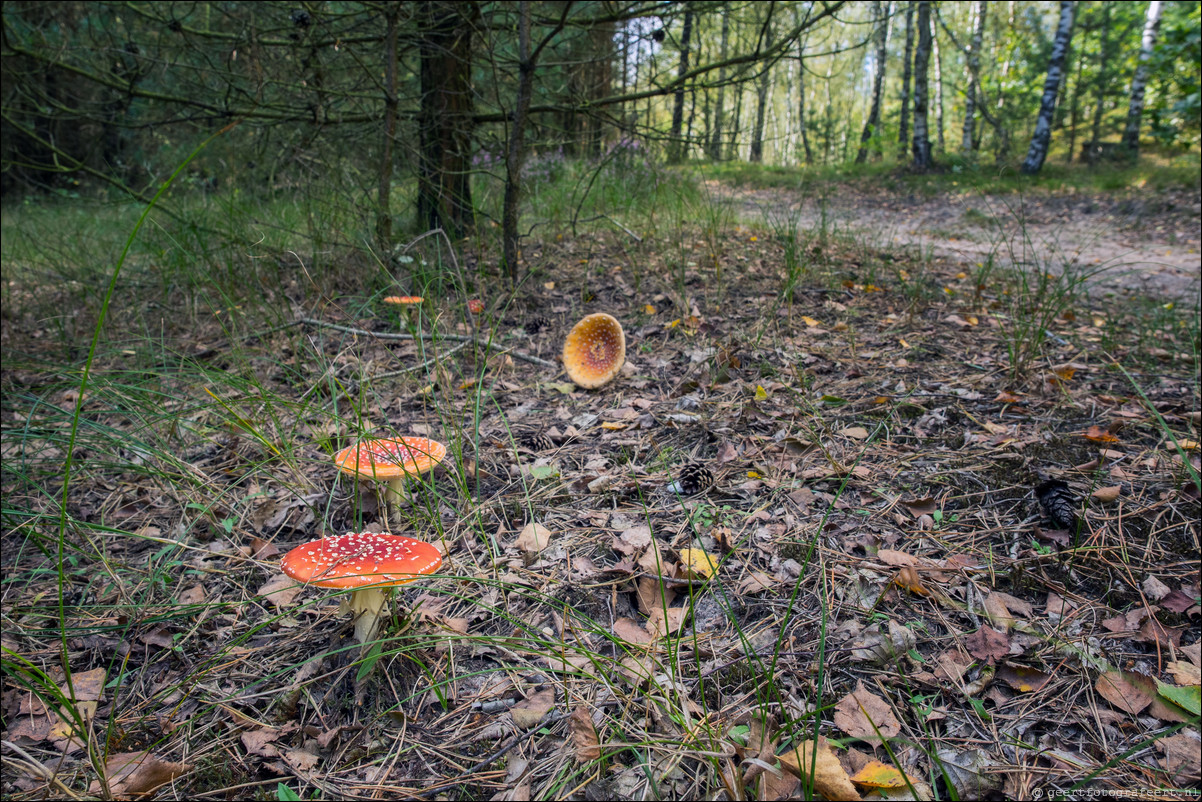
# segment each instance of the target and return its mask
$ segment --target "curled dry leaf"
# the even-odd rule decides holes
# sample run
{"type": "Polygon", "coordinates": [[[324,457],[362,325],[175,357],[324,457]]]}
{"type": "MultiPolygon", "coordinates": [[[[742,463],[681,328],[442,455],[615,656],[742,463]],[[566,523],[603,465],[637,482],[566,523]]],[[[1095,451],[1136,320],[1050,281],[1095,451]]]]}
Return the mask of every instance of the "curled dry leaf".
{"type": "Polygon", "coordinates": [[[1051,679],[1051,675],[1030,667],[1020,666],[1013,666],[1005,664],[998,668],[995,676],[1006,683],[1015,690],[1024,693],[1037,691],[1043,688],[1051,679]]]}
{"type": "Polygon", "coordinates": [[[525,730],[536,726],[555,705],[555,692],[553,687],[546,687],[535,692],[513,706],[510,711],[515,725],[520,729],[525,730]]]}
{"type": "Polygon", "coordinates": [[[1131,715],[1136,715],[1150,704],[1152,700],[1151,696],[1143,692],[1127,681],[1122,672],[1116,670],[1100,675],[1095,685],[1095,690],[1114,707],[1131,715]]]}
{"type": "Polygon", "coordinates": [[[861,800],[860,795],[836,756],[831,750],[825,738],[819,737],[816,741],[805,741],[795,750],[786,752],[778,756],[783,768],[804,781],[811,780],[814,791],[831,800],[861,800]]]}
{"type": "Polygon", "coordinates": [[[670,606],[675,598],[675,591],[663,584],[659,579],[651,577],[640,577],[636,586],[637,599],[640,611],[648,615],[653,609],[670,606]]]}
{"type": "MultiPolygon", "coordinates": [[[[105,774],[109,790],[115,799],[134,798],[148,795],[161,786],[178,778],[191,769],[191,765],[164,761],[146,751],[119,753],[110,755],[105,764],[105,774]]],[[[101,784],[99,780],[92,782],[88,793],[95,795],[101,792],[101,784]]]]}
{"type": "Polygon", "coordinates": [[[613,634],[627,642],[641,645],[649,643],[654,639],[641,624],[629,618],[623,617],[615,620],[613,626],[613,634]]]}
{"type": "Polygon", "coordinates": [[[536,523],[529,523],[522,529],[514,543],[516,547],[529,553],[537,553],[544,549],[550,541],[552,533],[548,528],[536,523]]]}
{"type": "Polygon", "coordinates": [[[1091,494],[1093,498],[1103,503],[1111,503],[1118,499],[1122,490],[1121,486],[1111,486],[1097,489],[1091,494]]]}
{"type": "Polygon", "coordinates": [[[569,723],[572,740],[575,750],[575,756],[578,762],[583,763],[599,760],[601,755],[598,736],[588,711],[582,707],[578,707],[570,714],[569,723]]]}
{"type": "Polygon", "coordinates": [[[850,736],[861,739],[870,743],[879,744],[885,738],[892,738],[900,733],[901,725],[894,715],[890,705],[882,698],[866,690],[862,683],[857,683],[857,688],[837,703],[834,718],[835,725],[850,736]]]}
{"type": "Polygon", "coordinates": [[[666,635],[676,633],[683,625],[688,615],[688,610],[683,607],[669,608],[657,607],[651,610],[646,625],[647,631],[653,633],[658,637],[662,637],[666,635]]]}

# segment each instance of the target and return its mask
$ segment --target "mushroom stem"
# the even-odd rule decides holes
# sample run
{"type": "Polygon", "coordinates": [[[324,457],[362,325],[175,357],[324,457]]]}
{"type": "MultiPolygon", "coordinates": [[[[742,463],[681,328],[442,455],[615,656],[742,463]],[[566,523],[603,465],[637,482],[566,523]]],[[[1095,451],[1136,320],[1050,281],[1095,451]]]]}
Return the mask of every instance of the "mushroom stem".
{"type": "Polygon", "coordinates": [[[344,596],[340,603],[340,613],[351,612],[355,615],[354,629],[356,641],[362,644],[370,640],[374,637],[381,615],[389,594],[385,587],[374,586],[354,591],[349,596],[344,596]]]}
{"type": "Polygon", "coordinates": [[[407,500],[407,495],[405,486],[406,480],[406,476],[402,475],[388,482],[388,489],[385,494],[387,499],[390,503],[398,505],[407,500]]]}

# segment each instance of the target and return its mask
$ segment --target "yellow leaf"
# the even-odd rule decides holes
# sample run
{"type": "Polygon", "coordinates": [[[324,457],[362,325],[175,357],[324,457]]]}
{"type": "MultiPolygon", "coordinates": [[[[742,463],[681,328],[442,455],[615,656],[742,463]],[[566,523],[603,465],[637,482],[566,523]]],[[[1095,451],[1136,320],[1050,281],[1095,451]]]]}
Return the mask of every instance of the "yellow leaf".
{"type": "Polygon", "coordinates": [[[707,580],[718,570],[718,556],[699,549],[688,548],[680,550],[679,576],[684,579],[695,580],[707,580]]]}
{"type": "Polygon", "coordinates": [[[968,323],[974,326],[979,325],[979,321],[978,317],[973,315],[969,315],[966,319],[968,323]]]}
{"type": "Polygon", "coordinates": [[[874,788],[900,788],[907,785],[907,776],[896,768],[876,760],[872,760],[851,777],[852,782],[874,788]]]}
{"type": "Polygon", "coordinates": [[[674,328],[678,326],[681,322],[679,318],[665,324],[665,328],[674,328]]]}
{"type": "Polygon", "coordinates": [[[544,289],[549,290],[553,290],[555,287],[555,281],[550,281],[543,284],[544,289]]]}
{"type": "Polygon", "coordinates": [[[761,385],[757,385],[755,393],[755,401],[763,401],[767,400],[769,396],[767,392],[761,385]]]}
{"type": "Polygon", "coordinates": [[[606,421],[601,424],[603,429],[619,431],[627,428],[627,424],[619,422],[606,421]]]}
{"type": "Polygon", "coordinates": [[[748,478],[756,479],[761,478],[761,474],[753,470],[749,470],[746,474],[748,478]]]}
{"type": "Polygon", "coordinates": [[[912,346],[903,338],[899,338],[899,343],[905,348],[911,348],[912,346]]]}
{"type": "Polygon", "coordinates": [[[645,314],[652,315],[656,314],[657,310],[653,305],[648,304],[644,306],[644,310],[645,314]]]}
{"type": "Polygon", "coordinates": [[[957,279],[961,280],[967,278],[967,273],[963,271],[957,273],[955,277],[957,279]]]}
{"type": "Polygon", "coordinates": [[[802,319],[808,327],[815,327],[820,325],[819,321],[809,316],[803,316],[802,319]]]}

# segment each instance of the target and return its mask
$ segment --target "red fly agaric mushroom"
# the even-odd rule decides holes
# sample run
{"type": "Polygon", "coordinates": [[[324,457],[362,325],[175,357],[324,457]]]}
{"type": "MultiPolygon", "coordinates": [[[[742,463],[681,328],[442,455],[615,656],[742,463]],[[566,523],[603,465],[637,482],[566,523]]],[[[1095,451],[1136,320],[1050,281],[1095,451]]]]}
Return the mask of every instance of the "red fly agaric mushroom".
{"type": "Polygon", "coordinates": [[[441,462],[447,453],[446,445],[430,439],[421,437],[402,437],[395,439],[371,439],[348,447],[335,454],[334,462],[342,472],[361,478],[386,481],[389,487],[388,500],[402,501],[405,477],[423,475],[441,462]]]}
{"type": "Polygon", "coordinates": [[[470,299],[467,303],[468,308],[471,313],[475,315],[481,314],[484,310],[484,302],[480,299],[470,299]]]}
{"type": "Polygon", "coordinates": [[[611,381],[625,362],[625,338],[620,323],[611,315],[604,313],[593,313],[578,322],[569,333],[565,342],[562,355],[564,366],[570,379],[578,385],[590,389],[599,387],[611,381]]]}
{"type": "Polygon", "coordinates": [[[434,573],[440,567],[442,556],[434,545],[405,536],[364,532],[327,537],[298,546],[287,553],[281,563],[281,568],[287,576],[302,583],[331,588],[354,589],[351,594],[340,602],[340,613],[351,611],[355,616],[355,639],[363,644],[373,637],[383,608],[392,587],[412,582],[420,576],[434,573]]]}

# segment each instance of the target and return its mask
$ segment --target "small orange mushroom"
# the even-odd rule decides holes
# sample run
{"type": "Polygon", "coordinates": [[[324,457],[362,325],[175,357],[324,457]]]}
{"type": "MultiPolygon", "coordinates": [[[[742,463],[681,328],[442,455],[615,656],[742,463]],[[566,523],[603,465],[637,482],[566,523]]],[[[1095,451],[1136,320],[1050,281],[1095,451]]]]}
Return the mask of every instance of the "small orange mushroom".
{"type": "Polygon", "coordinates": [[[402,437],[394,439],[371,439],[348,447],[335,454],[334,462],[342,472],[364,479],[382,480],[388,483],[388,499],[398,501],[403,499],[404,484],[407,477],[421,475],[431,470],[445,458],[447,451],[445,444],[423,437],[402,437]]]}
{"type": "Polygon", "coordinates": [[[340,602],[340,613],[353,612],[355,616],[355,638],[360,643],[365,643],[374,636],[382,611],[392,587],[412,582],[421,576],[434,573],[441,564],[442,556],[434,545],[405,536],[365,532],[331,536],[297,546],[287,553],[280,564],[283,572],[296,581],[322,587],[354,590],[340,602]]]}
{"type": "Polygon", "coordinates": [[[423,304],[424,299],[422,296],[388,296],[383,298],[383,302],[388,304],[406,306],[423,304]]]}
{"type": "Polygon", "coordinates": [[[594,313],[585,317],[575,325],[566,338],[562,355],[564,366],[570,379],[579,386],[591,389],[599,387],[607,383],[618,373],[625,361],[625,339],[623,330],[617,319],[607,313],[594,313]]]}

